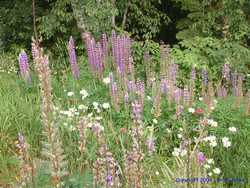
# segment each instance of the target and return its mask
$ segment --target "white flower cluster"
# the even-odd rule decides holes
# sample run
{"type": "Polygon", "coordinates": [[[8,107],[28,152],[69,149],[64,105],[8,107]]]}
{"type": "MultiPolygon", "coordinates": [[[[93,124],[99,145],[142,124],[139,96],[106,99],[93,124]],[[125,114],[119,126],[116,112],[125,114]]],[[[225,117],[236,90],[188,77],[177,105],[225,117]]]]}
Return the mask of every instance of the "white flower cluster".
{"type": "Polygon", "coordinates": [[[202,139],[204,140],[202,141],[209,142],[209,145],[213,147],[216,147],[217,145],[216,136],[212,135],[210,136],[208,136],[202,139]]]}
{"type": "Polygon", "coordinates": [[[231,146],[231,142],[228,137],[223,137],[222,140],[223,145],[226,149],[227,148],[231,146]]]}
{"type": "Polygon", "coordinates": [[[190,113],[194,113],[195,111],[195,109],[193,108],[188,108],[188,112],[190,113]]]}
{"type": "Polygon", "coordinates": [[[237,132],[237,129],[234,127],[229,127],[228,130],[233,133],[237,132]]]}
{"type": "Polygon", "coordinates": [[[206,164],[204,164],[204,168],[208,170],[212,169],[208,174],[208,176],[212,176],[213,174],[218,175],[222,172],[221,171],[219,168],[215,167],[213,167],[214,163],[214,160],[211,158],[206,160],[206,164]]]}
{"type": "Polygon", "coordinates": [[[212,119],[208,119],[208,124],[212,127],[217,127],[218,125],[218,123],[212,119]]]}
{"type": "Polygon", "coordinates": [[[103,83],[107,85],[110,83],[110,78],[108,77],[104,78],[103,79],[103,83]]]}
{"type": "Polygon", "coordinates": [[[88,93],[85,89],[81,89],[83,90],[80,90],[80,95],[82,96],[82,100],[83,100],[87,97],[88,97],[89,94],[88,93]]]}
{"type": "Polygon", "coordinates": [[[73,118],[74,116],[78,116],[79,114],[79,113],[75,107],[71,108],[70,108],[66,111],[60,111],[60,114],[65,115],[69,118],[73,118]]]}
{"type": "Polygon", "coordinates": [[[179,156],[183,157],[184,156],[187,154],[187,150],[178,148],[174,148],[174,152],[173,150],[172,155],[176,157],[179,156]]]}

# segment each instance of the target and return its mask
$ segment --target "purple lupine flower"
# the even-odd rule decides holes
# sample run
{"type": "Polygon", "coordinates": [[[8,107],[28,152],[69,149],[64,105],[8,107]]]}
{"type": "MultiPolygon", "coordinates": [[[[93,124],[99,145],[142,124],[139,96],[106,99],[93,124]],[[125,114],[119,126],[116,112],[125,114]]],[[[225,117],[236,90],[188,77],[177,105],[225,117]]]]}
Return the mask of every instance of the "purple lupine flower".
{"type": "Polygon", "coordinates": [[[221,90],[222,97],[226,97],[227,95],[227,91],[225,87],[223,86],[222,85],[221,90]]]}
{"type": "Polygon", "coordinates": [[[96,46],[96,50],[95,53],[96,51],[95,57],[96,55],[96,63],[97,73],[102,74],[104,70],[104,64],[103,57],[102,53],[101,44],[98,42],[96,46]]]}
{"type": "Polygon", "coordinates": [[[154,138],[150,136],[146,141],[146,144],[149,154],[152,154],[155,150],[156,149],[155,146],[155,139],[154,138]]]}
{"type": "Polygon", "coordinates": [[[238,77],[236,90],[236,94],[239,98],[242,94],[242,83],[244,79],[244,75],[242,74],[238,74],[238,77]]]}
{"type": "Polygon", "coordinates": [[[145,85],[143,81],[139,80],[136,82],[136,89],[137,91],[136,92],[141,95],[144,96],[145,90],[145,85]]]}
{"type": "Polygon", "coordinates": [[[190,93],[188,89],[188,87],[184,87],[183,94],[183,98],[184,104],[189,104],[190,100],[190,93]]]}
{"type": "Polygon", "coordinates": [[[134,92],[136,88],[136,85],[133,80],[131,80],[127,82],[128,91],[130,92],[134,92]]]}
{"type": "Polygon", "coordinates": [[[176,78],[178,70],[178,64],[172,63],[170,66],[170,78],[172,79],[174,86],[176,83],[176,78]]]}
{"type": "Polygon", "coordinates": [[[227,91],[225,87],[223,86],[219,86],[217,93],[218,97],[222,97],[223,98],[227,96],[227,91]]]}
{"type": "Polygon", "coordinates": [[[204,154],[205,153],[199,152],[197,155],[197,161],[199,165],[201,165],[205,162],[206,158],[204,154]]]}
{"type": "Polygon", "coordinates": [[[127,91],[124,96],[124,100],[125,104],[128,104],[129,102],[129,95],[127,91]]]}
{"type": "Polygon", "coordinates": [[[195,67],[192,67],[191,76],[191,80],[194,81],[195,81],[196,77],[196,71],[195,67]]]}
{"type": "Polygon", "coordinates": [[[135,100],[136,101],[132,102],[132,107],[133,117],[135,121],[139,122],[141,120],[142,110],[143,110],[142,107],[141,103],[139,101],[135,100]]]}
{"type": "Polygon", "coordinates": [[[19,64],[21,75],[23,75],[23,76],[28,72],[29,66],[28,61],[28,57],[24,50],[23,49],[19,55],[19,64]]]}
{"type": "Polygon", "coordinates": [[[116,36],[117,38],[116,33],[113,29],[112,31],[112,36],[111,40],[112,46],[112,54],[115,59],[116,59],[116,48],[117,50],[116,45],[116,36]]]}
{"type": "Polygon", "coordinates": [[[230,67],[228,63],[225,63],[223,66],[222,73],[222,77],[226,79],[228,81],[230,81],[230,67]]]}
{"type": "Polygon", "coordinates": [[[130,60],[131,56],[131,42],[129,37],[123,36],[117,36],[115,32],[116,31],[112,31],[112,42],[111,40],[112,46],[112,54],[114,58],[114,61],[116,65],[118,73],[119,73],[122,75],[123,75],[131,62],[130,60]]]}
{"type": "Polygon", "coordinates": [[[208,73],[206,69],[204,68],[203,67],[201,74],[202,78],[202,82],[204,86],[207,86],[208,84],[208,73]]]}
{"type": "Polygon", "coordinates": [[[109,76],[110,83],[113,83],[114,81],[113,73],[111,72],[110,71],[109,76]]]}
{"type": "Polygon", "coordinates": [[[71,66],[72,73],[74,78],[77,79],[79,79],[80,75],[78,66],[77,61],[75,46],[75,43],[73,37],[71,36],[69,41],[68,44],[68,49],[69,59],[71,66]]]}
{"type": "Polygon", "coordinates": [[[176,103],[179,104],[182,96],[182,89],[178,88],[176,88],[174,92],[174,98],[176,103]]]}
{"type": "Polygon", "coordinates": [[[101,39],[101,40],[102,53],[104,57],[105,59],[108,55],[108,39],[106,34],[104,33],[103,32],[101,39]]]}
{"type": "Polygon", "coordinates": [[[31,78],[29,72],[29,66],[28,57],[24,50],[23,49],[19,55],[19,66],[21,75],[26,81],[30,83],[31,82],[31,78]]]}
{"type": "Polygon", "coordinates": [[[162,93],[167,95],[168,89],[168,83],[167,79],[162,79],[160,84],[161,90],[162,93]]]}
{"type": "Polygon", "coordinates": [[[236,96],[237,94],[237,86],[238,74],[239,73],[235,72],[231,74],[231,80],[233,95],[236,96]]]}
{"type": "Polygon", "coordinates": [[[95,122],[92,126],[91,128],[93,132],[97,137],[100,136],[100,135],[103,131],[104,130],[103,126],[100,126],[102,125],[98,122],[95,122]]]}
{"type": "Polygon", "coordinates": [[[129,57],[128,64],[128,68],[127,66],[128,72],[128,73],[132,73],[134,69],[133,62],[133,58],[131,57],[129,57]]]}
{"type": "Polygon", "coordinates": [[[117,83],[115,82],[114,81],[111,85],[111,91],[112,95],[116,95],[118,91],[117,83]]]}

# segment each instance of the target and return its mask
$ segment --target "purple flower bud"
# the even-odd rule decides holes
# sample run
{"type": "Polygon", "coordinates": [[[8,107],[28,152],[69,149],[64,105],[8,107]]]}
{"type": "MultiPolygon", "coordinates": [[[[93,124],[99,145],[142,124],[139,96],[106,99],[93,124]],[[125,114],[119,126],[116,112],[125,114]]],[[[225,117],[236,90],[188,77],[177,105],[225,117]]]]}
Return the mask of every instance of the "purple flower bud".
{"type": "Polygon", "coordinates": [[[79,74],[79,70],[77,62],[76,52],[75,49],[75,45],[73,37],[71,36],[69,41],[68,44],[68,49],[69,59],[71,66],[71,68],[73,76],[75,79],[79,79],[80,75],[79,74]]]}
{"type": "Polygon", "coordinates": [[[107,183],[108,185],[112,185],[113,183],[113,178],[111,174],[108,174],[106,178],[107,183]]]}

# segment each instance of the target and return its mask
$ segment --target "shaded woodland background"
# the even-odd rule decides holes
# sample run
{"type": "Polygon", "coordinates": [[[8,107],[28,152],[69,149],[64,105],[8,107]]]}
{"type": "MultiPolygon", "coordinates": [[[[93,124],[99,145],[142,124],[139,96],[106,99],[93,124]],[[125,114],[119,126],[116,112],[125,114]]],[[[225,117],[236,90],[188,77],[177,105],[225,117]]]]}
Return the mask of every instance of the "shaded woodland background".
{"type": "Polygon", "coordinates": [[[66,42],[71,35],[77,40],[77,49],[79,54],[85,54],[84,45],[81,40],[81,33],[86,31],[90,32],[97,38],[104,32],[110,35],[112,28],[121,33],[126,32],[134,39],[134,58],[136,63],[141,62],[144,51],[150,51],[151,55],[155,55],[156,59],[159,55],[159,42],[163,42],[171,45],[171,56],[175,61],[188,71],[192,65],[210,67],[216,80],[216,72],[220,71],[223,64],[227,61],[237,70],[245,73],[249,73],[250,57],[250,0],[202,0],[148,0],[144,1],[138,0],[38,0],[33,1],[31,0],[1,0],[0,5],[0,45],[1,51],[4,55],[16,57],[21,49],[30,49],[31,36],[37,35],[43,39],[43,46],[50,52],[54,59],[61,59],[66,57],[66,42]],[[35,15],[32,8],[34,2],[35,15]]]}

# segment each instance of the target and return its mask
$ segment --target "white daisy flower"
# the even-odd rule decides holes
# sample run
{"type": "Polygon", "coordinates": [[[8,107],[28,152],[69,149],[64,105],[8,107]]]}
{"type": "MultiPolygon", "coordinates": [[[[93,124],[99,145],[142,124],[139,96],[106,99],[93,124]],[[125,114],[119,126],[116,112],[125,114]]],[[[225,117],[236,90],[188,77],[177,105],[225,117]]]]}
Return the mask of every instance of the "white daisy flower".
{"type": "Polygon", "coordinates": [[[215,147],[217,146],[217,142],[215,141],[213,141],[209,143],[210,146],[215,147]]]}
{"type": "Polygon", "coordinates": [[[179,156],[180,152],[181,152],[179,148],[174,148],[174,152],[173,150],[172,155],[176,157],[179,156]]]}
{"type": "Polygon", "coordinates": [[[103,83],[107,84],[106,85],[110,83],[110,78],[108,77],[104,78],[103,79],[103,83]]]}
{"type": "Polygon", "coordinates": [[[108,103],[103,103],[102,106],[104,109],[109,109],[110,108],[110,104],[108,103]]]}
{"type": "Polygon", "coordinates": [[[67,95],[68,96],[70,97],[74,95],[74,92],[68,92],[67,95]]]}
{"type": "Polygon", "coordinates": [[[177,136],[179,139],[182,138],[182,134],[177,134],[177,136]]]}
{"type": "Polygon", "coordinates": [[[181,150],[180,154],[182,157],[186,155],[187,154],[187,150],[183,149],[184,150],[181,150]]]}
{"type": "Polygon", "coordinates": [[[218,168],[214,168],[213,170],[214,174],[218,174],[217,175],[221,173],[221,170],[218,168]]]}
{"type": "Polygon", "coordinates": [[[171,133],[171,130],[168,128],[166,128],[167,133],[171,133]]]}
{"type": "Polygon", "coordinates": [[[87,110],[88,108],[88,107],[82,104],[78,106],[78,109],[81,110],[87,110]]]}
{"type": "Polygon", "coordinates": [[[149,96],[147,96],[147,100],[150,101],[153,99],[149,96]]]}
{"type": "Polygon", "coordinates": [[[153,123],[156,124],[159,122],[155,119],[153,119],[153,123]]]}
{"type": "Polygon", "coordinates": [[[238,131],[237,130],[236,127],[230,127],[228,128],[230,132],[234,133],[238,131]]]}
{"type": "Polygon", "coordinates": [[[210,165],[206,164],[204,166],[205,169],[210,169],[210,165]]]}
{"type": "Polygon", "coordinates": [[[208,119],[208,124],[212,126],[210,127],[217,127],[218,125],[218,123],[212,119],[208,119]]]}
{"type": "Polygon", "coordinates": [[[93,102],[92,104],[94,107],[94,109],[97,109],[99,104],[97,102],[93,102]]]}
{"type": "Polygon", "coordinates": [[[81,90],[80,91],[80,95],[82,96],[82,100],[86,98],[88,96],[88,92],[84,89],[83,89],[81,90]]]}
{"type": "Polygon", "coordinates": [[[228,137],[223,137],[222,140],[223,145],[226,149],[227,148],[231,146],[231,140],[230,142],[228,137]]]}
{"type": "Polygon", "coordinates": [[[214,160],[211,158],[209,159],[207,159],[207,163],[210,164],[214,164],[214,160]]]}
{"type": "Polygon", "coordinates": [[[195,111],[195,109],[193,108],[188,108],[188,112],[190,113],[194,113],[195,111]]]}

